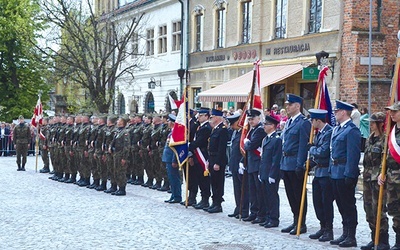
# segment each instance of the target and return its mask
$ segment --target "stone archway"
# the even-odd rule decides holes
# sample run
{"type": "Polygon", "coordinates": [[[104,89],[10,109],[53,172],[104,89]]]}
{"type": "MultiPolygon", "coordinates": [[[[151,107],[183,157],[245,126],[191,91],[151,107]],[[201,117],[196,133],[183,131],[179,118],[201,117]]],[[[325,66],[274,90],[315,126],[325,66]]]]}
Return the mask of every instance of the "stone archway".
{"type": "Polygon", "coordinates": [[[154,113],[155,111],[155,106],[154,97],[152,93],[150,91],[146,93],[144,105],[144,112],[147,113],[154,113]]]}
{"type": "Polygon", "coordinates": [[[123,114],[127,113],[125,111],[125,100],[124,95],[120,93],[118,96],[118,114],[123,114]]]}

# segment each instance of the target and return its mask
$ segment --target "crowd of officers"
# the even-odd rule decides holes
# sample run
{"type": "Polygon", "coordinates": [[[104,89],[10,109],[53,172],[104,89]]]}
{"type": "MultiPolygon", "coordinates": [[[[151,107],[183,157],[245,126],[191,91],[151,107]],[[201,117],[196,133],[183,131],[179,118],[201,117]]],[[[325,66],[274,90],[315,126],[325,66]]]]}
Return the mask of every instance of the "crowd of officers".
{"type": "MultiPolygon", "coordinates": [[[[229,216],[269,228],[278,227],[280,214],[279,182],[282,178],[293,217],[293,223],[281,229],[281,233],[306,233],[307,196],[305,200],[303,213],[300,217],[300,206],[307,162],[314,175],[312,183],[312,200],[317,218],[320,222],[320,229],[308,237],[342,247],[357,247],[356,228],[358,223],[355,191],[360,172],[359,163],[361,152],[361,133],[350,117],[353,105],[337,100],[334,112],[337,124],[334,128],[327,123],[327,110],[309,109],[310,118],[305,117],[301,112],[303,98],[289,93],[285,104],[289,119],[280,135],[276,132],[280,121],[272,116],[261,117],[260,110],[252,109],[246,110],[247,120],[250,127],[245,139],[241,140],[242,128],[238,126],[240,112],[223,118],[222,112],[214,109],[202,108],[190,111],[189,130],[189,169],[183,168],[184,174],[189,176],[188,186],[189,194],[187,202],[182,200],[181,189],[182,180],[175,155],[169,146],[171,134],[176,117],[172,115],[132,115],[128,118],[113,116],[91,116],[91,122],[89,115],[63,115],[44,120],[40,131],[44,135],[40,143],[44,167],[40,172],[49,173],[49,157],[55,172],[51,179],[66,183],[70,183],[119,196],[126,195],[127,183],[171,192],[171,197],[164,202],[185,204],[212,213],[222,212],[225,171],[227,165],[232,173],[236,208],[229,216]],[[343,232],[339,237],[333,238],[333,204],[335,200],[342,220],[343,232]],[[228,141],[231,145],[229,160],[226,153],[228,141]],[[144,170],[148,178],[144,182],[144,170]],[[242,156],[241,145],[246,153],[242,156]],[[201,200],[197,201],[199,189],[201,200]],[[313,136],[312,144],[309,137],[313,136]],[[315,130],[312,136],[311,128],[315,130]]],[[[363,179],[364,189],[364,207],[371,232],[371,242],[360,249],[373,249],[375,233],[380,235],[377,249],[400,249],[400,165],[387,153],[387,179],[380,175],[384,136],[383,127],[385,116],[381,111],[370,116],[371,134],[367,141],[365,150],[363,179]],[[386,185],[380,232],[375,231],[379,185],[386,185]],[[396,234],[396,244],[390,248],[388,240],[388,222],[386,211],[393,216],[393,228],[396,234]]],[[[395,124],[394,136],[400,145],[400,102],[386,108],[395,124]]]]}

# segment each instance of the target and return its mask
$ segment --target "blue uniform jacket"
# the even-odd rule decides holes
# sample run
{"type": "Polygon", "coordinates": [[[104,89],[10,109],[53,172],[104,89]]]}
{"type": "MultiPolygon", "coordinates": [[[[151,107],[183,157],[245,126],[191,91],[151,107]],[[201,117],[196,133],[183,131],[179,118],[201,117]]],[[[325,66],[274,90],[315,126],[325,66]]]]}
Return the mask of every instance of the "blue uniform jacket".
{"type": "Polygon", "coordinates": [[[240,146],[241,130],[237,131],[234,131],[231,141],[230,155],[229,162],[228,164],[231,172],[238,172],[239,166],[239,164],[242,159],[242,155],[240,151],[240,146]]]}
{"type": "Polygon", "coordinates": [[[330,158],[330,145],[332,133],[332,128],[329,124],[325,124],[327,125],[315,136],[313,145],[310,149],[310,157],[316,164],[314,171],[314,177],[325,177],[329,176],[328,170],[329,166],[330,158]]]}
{"type": "MultiPolygon", "coordinates": [[[[199,148],[203,155],[206,161],[209,158],[207,149],[208,145],[208,143],[212,129],[209,123],[210,122],[205,122],[204,124],[198,127],[194,137],[193,141],[190,142],[189,147],[189,151],[191,151],[194,155],[195,153],[196,148],[199,148]]],[[[196,162],[197,162],[197,158],[193,157],[195,161],[196,162]]]]}
{"type": "MultiPolygon", "coordinates": [[[[162,156],[162,162],[167,163],[173,163],[173,162],[177,163],[176,155],[175,154],[171,148],[169,147],[169,143],[166,143],[164,147],[163,153],[162,156]]],[[[168,137],[170,137],[171,133],[171,131],[169,135],[168,137]]]]}
{"type": "Polygon", "coordinates": [[[263,149],[261,158],[260,169],[259,173],[261,180],[266,180],[267,182],[269,178],[275,179],[276,184],[280,178],[280,164],[282,156],[282,140],[275,131],[270,138],[265,137],[262,144],[262,149],[263,149]]]}
{"type": "Polygon", "coordinates": [[[285,128],[282,134],[283,144],[282,151],[283,149],[283,156],[281,162],[281,170],[288,171],[295,171],[296,168],[301,168],[305,169],[304,164],[307,158],[308,150],[307,146],[309,139],[311,128],[311,123],[307,120],[308,119],[301,114],[293,121],[292,121],[291,125],[285,128]]]}
{"type": "Polygon", "coordinates": [[[358,178],[360,172],[358,164],[359,164],[361,149],[360,151],[361,143],[361,135],[360,131],[353,122],[349,121],[341,129],[339,125],[333,129],[331,143],[331,156],[329,170],[332,179],[343,179],[346,177],[354,178],[358,178]]]}
{"type": "Polygon", "coordinates": [[[227,144],[228,140],[229,142],[229,137],[227,128],[222,124],[224,123],[221,123],[215,127],[214,128],[211,133],[209,142],[208,146],[209,156],[209,168],[213,168],[213,164],[218,164],[220,167],[224,169],[227,163],[227,150],[226,152],[227,144]]]}
{"type": "Polygon", "coordinates": [[[255,127],[250,130],[248,138],[251,141],[247,141],[244,145],[244,148],[247,152],[247,169],[248,173],[252,173],[260,171],[259,170],[260,162],[261,158],[260,154],[256,154],[256,150],[261,147],[262,141],[265,136],[266,136],[266,132],[264,130],[263,126],[260,122],[257,127],[255,127]]]}

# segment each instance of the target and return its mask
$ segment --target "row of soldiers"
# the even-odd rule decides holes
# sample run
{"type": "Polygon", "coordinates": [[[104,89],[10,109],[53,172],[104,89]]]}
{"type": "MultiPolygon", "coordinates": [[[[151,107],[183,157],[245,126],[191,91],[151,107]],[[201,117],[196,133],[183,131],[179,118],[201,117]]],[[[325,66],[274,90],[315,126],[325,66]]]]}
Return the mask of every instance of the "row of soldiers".
{"type": "Polygon", "coordinates": [[[52,164],[54,173],[51,179],[66,183],[74,183],[82,187],[86,187],[119,196],[126,194],[126,183],[129,183],[163,191],[170,189],[165,167],[161,162],[162,153],[170,129],[167,125],[167,115],[146,115],[136,114],[129,117],[108,116],[90,116],[86,114],[76,116],[68,115],[55,116],[51,118],[45,118],[40,128],[42,136],[40,144],[44,166],[40,173],[49,173],[49,157],[52,164]],[[144,183],[144,169],[148,178],[144,183]],[[111,187],[107,188],[108,179],[111,183],[111,187]],[[79,172],[80,179],[76,180],[79,172]],[[90,182],[92,176],[94,183],[90,182]]]}

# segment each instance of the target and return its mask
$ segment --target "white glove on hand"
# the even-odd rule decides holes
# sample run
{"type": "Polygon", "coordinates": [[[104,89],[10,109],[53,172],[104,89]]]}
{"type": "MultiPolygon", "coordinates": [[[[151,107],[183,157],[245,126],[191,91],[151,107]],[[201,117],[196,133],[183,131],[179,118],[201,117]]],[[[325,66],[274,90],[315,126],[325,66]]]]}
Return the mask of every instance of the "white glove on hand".
{"type": "Polygon", "coordinates": [[[270,177],[269,176],[269,180],[268,180],[270,184],[275,183],[275,179],[274,179],[270,177]]]}
{"type": "Polygon", "coordinates": [[[251,141],[247,138],[245,138],[244,141],[245,145],[248,141],[249,142],[251,141]]]}
{"type": "Polygon", "coordinates": [[[245,170],[243,163],[239,163],[239,166],[238,173],[242,175],[244,174],[244,170],[245,170]]]}
{"type": "Polygon", "coordinates": [[[261,183],[262,181],[260,175],[258,175],[258,179],[261,183]]]}

